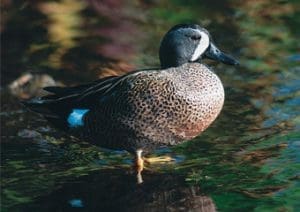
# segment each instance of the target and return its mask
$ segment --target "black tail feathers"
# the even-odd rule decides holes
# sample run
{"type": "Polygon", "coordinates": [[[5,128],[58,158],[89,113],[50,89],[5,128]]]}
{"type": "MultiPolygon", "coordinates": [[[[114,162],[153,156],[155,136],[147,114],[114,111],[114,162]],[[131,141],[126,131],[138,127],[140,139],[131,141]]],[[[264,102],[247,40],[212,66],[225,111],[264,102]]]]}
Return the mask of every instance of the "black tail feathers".
{"type": "Polygon", "coordinates": [[[27,101],[21,101],[21,103],[32,111],[40,114],[46,117],[50,117],[54,118],[58,117],[58,114],[55,113],[52,108],[53,108],[51,101],[47,100],[44,100],[39,98],[35,98],[27,101]]]}
{"type": "Polygon", "coordinates": [[[67,130],[68,128],[67,118],[66,118],[69,113],[70,109],[63,102],[52,100],[45,100],[38,98],[37,98],[27,101],[22,101],[21,103],[27,107],[28,109],[32,111],[40,114],[47,120],[54,125],[54,126],[63,130],[67,130]]]}

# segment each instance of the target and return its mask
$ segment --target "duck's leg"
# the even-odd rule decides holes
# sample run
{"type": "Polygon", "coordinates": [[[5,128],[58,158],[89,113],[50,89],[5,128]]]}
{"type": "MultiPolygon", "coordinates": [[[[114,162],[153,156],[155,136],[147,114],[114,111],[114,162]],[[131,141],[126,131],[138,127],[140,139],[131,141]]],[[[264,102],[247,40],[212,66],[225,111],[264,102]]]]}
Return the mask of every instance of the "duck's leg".
{"type": "Polygon", "coordinates": [[[175,159],[169,156],[161,156],[159,157],[153,157],[145,158],[145,162],[150,164],[153,163],[166,163],[170,162],[175,161],[175,159]]]}
{"type": "Polygon", "coordinates": [[[137,151],[136,149],[135,156],[135,164],[137,175],[137,183],[140,184],[143,182],[142,175],[143,174],[141,174],[144,168],[144,161],[142,157],[142,151],[143,153],[142,149],[138,149],[137,151]]]}

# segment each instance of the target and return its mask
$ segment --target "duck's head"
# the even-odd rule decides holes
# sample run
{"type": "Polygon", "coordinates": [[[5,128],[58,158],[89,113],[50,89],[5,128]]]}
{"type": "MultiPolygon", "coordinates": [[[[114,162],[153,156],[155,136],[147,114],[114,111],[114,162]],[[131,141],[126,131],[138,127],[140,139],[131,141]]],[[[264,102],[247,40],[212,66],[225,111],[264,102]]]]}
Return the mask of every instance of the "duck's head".
{"type": "Polygon", "coordinates": [[[213,42],[209,33],[207,30],[195,24],[181,24],[175,26],[168,31],[161,42],[159,53],[160,60],[162,68],[176,67],[186,63],[193,62],[200,62],[204,58],[208,58],[222,62],[226,64],[237,65],[239,62],[232,57],[226,54],[219,50],[213,42]]]}

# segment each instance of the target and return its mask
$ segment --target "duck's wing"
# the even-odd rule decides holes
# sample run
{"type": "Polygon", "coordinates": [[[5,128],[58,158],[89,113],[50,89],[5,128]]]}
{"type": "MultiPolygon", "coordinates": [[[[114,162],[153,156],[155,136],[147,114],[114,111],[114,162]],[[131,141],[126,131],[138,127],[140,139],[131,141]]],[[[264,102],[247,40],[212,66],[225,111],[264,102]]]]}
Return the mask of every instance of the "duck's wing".
{"type": "Polygon", "coordinates": [[[97,80],[91,83],[70,87],[49,87],[43,88],[47,91],[52,93],[43,97],[32,99],[28,101],[21,102],[27,107],[33,111],[41,114],[47,118],[60,118],[68,116],[72,110],[77,109],[92,109],[95,105],[95,99],[100,99],[108,96],[116,89],[120,86],[130,78],[140,73],[145,73],[149,71],[159,70],[157,69],[146,69],[134,71],[124,75],[120,76],[112,76],[97,80]]]}
{"type": "MultiPolygon", "coordinates": [[[[91,83],[72,87],[48,87],[44,89],[52,93],[52,94],[39,98],[37,98],[27,101],[22,102],[24,105],[33,111],[38,113],[42,115],[51,122],[58,127],[64,129],[68,129],[69,125],[68,119],[73,112],[81,113],[85,113],[92,109],[96,106],[95,101],[99,100],[108,96],[117,89],[124,90],[119,86],[127,86],[128,79],[129,79],[140,73],[145,73],[145,71],[151,70],[149,69],[135,71],[121,76],[116,76],[108,77],[95,81],[91,83]]],[[[150,69],[153,70],[158,70],[156,69],[150,69]]]]}

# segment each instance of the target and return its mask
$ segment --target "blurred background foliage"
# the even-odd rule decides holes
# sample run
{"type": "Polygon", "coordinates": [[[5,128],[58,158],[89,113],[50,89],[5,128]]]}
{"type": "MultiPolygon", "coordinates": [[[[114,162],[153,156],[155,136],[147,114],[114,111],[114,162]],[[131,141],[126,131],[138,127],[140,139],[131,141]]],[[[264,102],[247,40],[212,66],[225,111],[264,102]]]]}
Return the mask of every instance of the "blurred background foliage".
{"type": "Polygon", "coordinates": [[[284,58],[289,57],[289,63],[295,60],[290,53],[300,50],[296,39],[299,35],[299,6],[296,1],[273,1],[269,0],[242,1],[191,1],[182,1],[178,0],[168,1],[132,1],[118,0],[112,1],[80,0],[75,2],[70,0],[54,1],[17,1],[3,0],[1,7],[2,11],[1,34],[3,54],[2,59],[3,82],[7,83],[17,77],[23,72],[28,70],[53,73],[60,76],[72,74],[75,78],[87,80],[99,75],[118,74],[131,70],[136,67],[158,66],[157,51],[161,37],[172,26],[178,23],[185,23],[196,22],[209,29],[217,43],[241,58],[241,64],[247,69],[258,72],[277,71],[285,68],[287,62],[284,58]]]}

